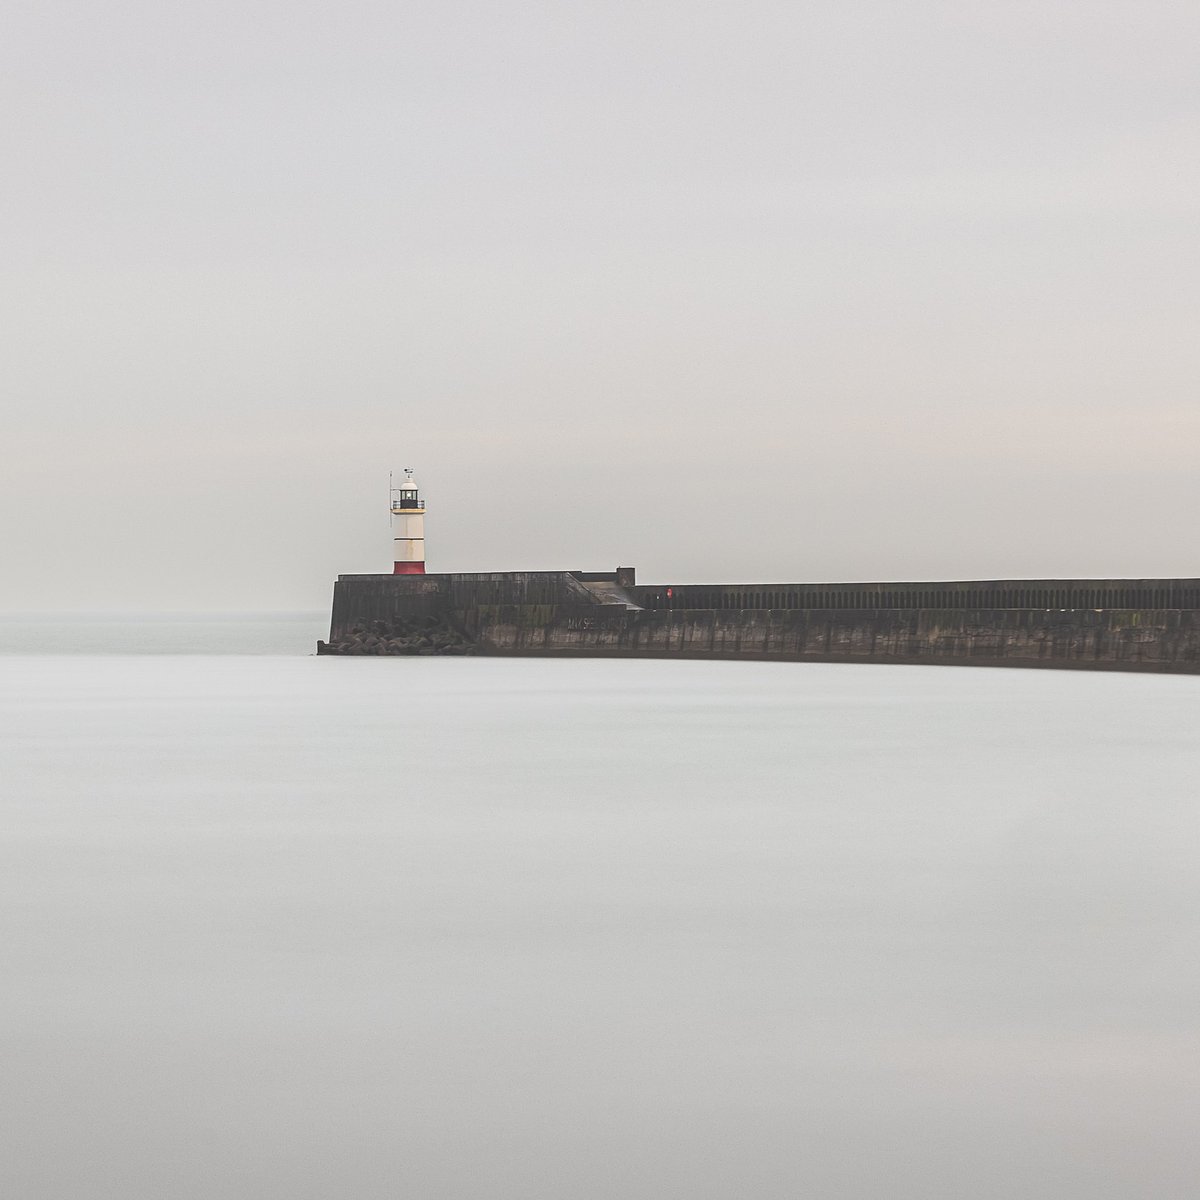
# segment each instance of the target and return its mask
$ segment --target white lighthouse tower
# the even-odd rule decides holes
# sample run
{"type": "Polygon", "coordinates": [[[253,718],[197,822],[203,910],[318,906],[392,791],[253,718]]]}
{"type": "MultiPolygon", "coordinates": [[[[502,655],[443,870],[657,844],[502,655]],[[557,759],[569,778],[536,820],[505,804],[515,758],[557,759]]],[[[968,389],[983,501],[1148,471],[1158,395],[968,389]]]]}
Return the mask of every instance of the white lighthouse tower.
{"type": "Polygon", "coordinates": [[[411,469],[406,468],[404,482],[398,487],[390,487],[390,508],[393,531],[393,574],[425,574],[424,505],[413,479],[411,469]]]}

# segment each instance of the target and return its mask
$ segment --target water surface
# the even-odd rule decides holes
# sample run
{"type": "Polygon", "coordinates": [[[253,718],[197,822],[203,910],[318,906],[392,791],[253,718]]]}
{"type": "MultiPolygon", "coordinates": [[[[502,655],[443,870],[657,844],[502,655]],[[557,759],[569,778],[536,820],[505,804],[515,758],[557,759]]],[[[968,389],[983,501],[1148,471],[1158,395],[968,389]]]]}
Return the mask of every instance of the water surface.
{"type": "Polygon", "coordinates": [[[1200,968],[1198,679],[1154,676],[812,664],[310,657],[307,633],[292,655],[24,654],[0,658],[0,896],[5,916],[0,1095],[6,1139],[0,1193],[25,1200],[104,1199],[684,1198],[1181,1197],[1194,1195],[1200,968]]]}

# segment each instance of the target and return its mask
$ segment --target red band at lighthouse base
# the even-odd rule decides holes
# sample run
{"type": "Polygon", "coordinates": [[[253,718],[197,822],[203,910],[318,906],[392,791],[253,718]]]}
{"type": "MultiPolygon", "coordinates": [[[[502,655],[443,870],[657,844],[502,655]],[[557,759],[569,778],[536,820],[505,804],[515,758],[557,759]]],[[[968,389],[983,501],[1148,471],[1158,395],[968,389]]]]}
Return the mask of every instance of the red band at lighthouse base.
{"type": "Polygon", "coordinates": [[[421,562],[394,562],[394,569],[393,573],[396,575],[425,574],[425,565],[423,561],[421,562]]]}

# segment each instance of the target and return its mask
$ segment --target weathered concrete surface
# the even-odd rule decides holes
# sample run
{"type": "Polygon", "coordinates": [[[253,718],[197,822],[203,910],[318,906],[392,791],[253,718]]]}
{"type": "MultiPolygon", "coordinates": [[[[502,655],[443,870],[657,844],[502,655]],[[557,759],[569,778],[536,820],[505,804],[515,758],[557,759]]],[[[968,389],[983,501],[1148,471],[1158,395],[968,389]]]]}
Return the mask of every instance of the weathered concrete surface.
{"type": "Polygon", "coordinates": [[[322,653],[387,653],[378,649],[353,649],[353,639],[377,621],[387,630],[396,622],[425,621],[455,635],[453,654],[470,646],[485,654],[622,656],[998,665],[1200,673],[1200,580],[1067,581],[991,581],[936,584],[767,585],[648,587],[606,585],[600,577],[557,572],[529,574],[340,577],[336,586],[330,644],[322,653]],[[698,605],[700,598],[718,601],[713,607],[698,605]],[[1139,603],[1105,606],[1104,601],[1139,603]],[[743,607],[724,605],[731,598],[743,607]]]}

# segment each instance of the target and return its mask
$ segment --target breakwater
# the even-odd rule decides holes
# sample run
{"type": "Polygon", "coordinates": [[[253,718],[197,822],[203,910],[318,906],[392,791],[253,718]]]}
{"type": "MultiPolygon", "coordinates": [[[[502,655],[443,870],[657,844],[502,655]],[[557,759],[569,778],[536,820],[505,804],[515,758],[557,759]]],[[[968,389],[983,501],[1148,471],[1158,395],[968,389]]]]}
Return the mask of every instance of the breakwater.
{"type": "Polygon", "coordinates": [[[631,568],[605,573],[569,572],[342,576],[336,581],[329,641],[317,644],[319,654],[479,654],[685,657],[689,658],[927,663],[1200,673],[1200,579],[963,581],[943,583],[637,585],[631,568]]]}

